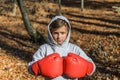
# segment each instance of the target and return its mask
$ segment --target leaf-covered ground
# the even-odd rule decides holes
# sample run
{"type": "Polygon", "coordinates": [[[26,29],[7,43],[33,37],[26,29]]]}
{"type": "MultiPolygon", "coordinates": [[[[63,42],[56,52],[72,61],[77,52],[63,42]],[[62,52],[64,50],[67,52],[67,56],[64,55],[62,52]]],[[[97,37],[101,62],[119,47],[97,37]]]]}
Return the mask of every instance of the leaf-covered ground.
{"type": "MultiPolygon", "coordinates": [[[[120,13],[115,13],[113,9],[112,10],[112,6],[119,6],[120,4],[118,0],[118,2],[114,0],[85,0],[85,8],[83,12],[81,12],[80,7],[80,0],[65,0],[62,4],[62,14],[70,20],[72,27],[72,33],[70,42],[74,43],[80,46],[86,53],[89,56],[93,59],[97,67],[96,72],[90,77],[88,77],[92,80],[119,80],[120,78],[120,13]]],[[[28,64],[32,59],[32,56],[36,50],[37,50],[40,45],[33,43],[30,38],[24,26],[20,12],[17,6],[17,13],[15,17],[14,17],[12,13],[13,7],[13,3],[7,2],[0,4],[0,80],[44,80],[44,77],[40,76],[34,76],[29,74],[27,70],[28,64]]],[[[41,1],[43,2],[34,2],[26,0],[25,4],[29,13],[30,20],[31,20],[33,27],[45,34],[46,37],[47,35],[47,25],[52,17],[56,14],[58,7],[57,3],[41,1]]]]}

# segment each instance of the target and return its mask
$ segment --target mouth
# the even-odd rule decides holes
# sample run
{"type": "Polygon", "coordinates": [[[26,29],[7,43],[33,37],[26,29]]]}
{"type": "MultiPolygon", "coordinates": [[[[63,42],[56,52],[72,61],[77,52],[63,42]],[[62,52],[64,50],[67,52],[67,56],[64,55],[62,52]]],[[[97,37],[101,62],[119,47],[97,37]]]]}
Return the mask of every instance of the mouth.
{"type": "Polygon", "coordinates": [[[59,42],[63,42],[61,41],[56,41],[59,42]]]}
{"type": "Polygon", "coordinates": [[[63,41],[61,40],[56,41],[59,43],[60,43],[63,41]]]}

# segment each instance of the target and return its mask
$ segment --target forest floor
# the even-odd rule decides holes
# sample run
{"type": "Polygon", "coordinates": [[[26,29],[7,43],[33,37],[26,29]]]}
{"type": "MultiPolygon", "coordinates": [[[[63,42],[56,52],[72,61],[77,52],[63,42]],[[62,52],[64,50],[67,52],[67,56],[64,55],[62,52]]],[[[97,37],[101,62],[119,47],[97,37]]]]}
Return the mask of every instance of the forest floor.
{"type": "MultiPolygon", "coordinates": [[[[113,11],[112,6],[119,6],[120,2],[115,2],[115,0],[93,0],[95,1],[89,0],[85,0],[85,8],[83,12],[80,9],[80,0],[67,0],[64,2],[62,2],[62,15],[66,17],[70,20],[72,27],[72,32],[70,42],[74,43],[81,47],[87,54],[87,55],[91,57],[95,63],[97,67],[96,71],[95,72],[90,78],[90,80],[120,80],[120,13],[117,13],[113,11]]],[[[28,73],[27,69],[28,65],[28,61],[29,63],[32,59],[32,56],[38,48],[40,45],[33,43],[30,38],[24,26],[20,11],[19,10],[17,6],[17,13],[14,17],[12,11],[13,7],[13,3],[7,2],[5,4],[1,4],[0,7],[0,80],[44,80],[44,77],[40,76],[34,76],[28,73]]],[[[41,2],[33,2],[30,0],[25,0],[25,4],[29,13],[29,16],[32,24],[34,28],[40,31],[46,35],[47,37],[47,26],[52,17],[55,16],[58,8],[58,6],[56,3],[43,1],[41,2]]]]}

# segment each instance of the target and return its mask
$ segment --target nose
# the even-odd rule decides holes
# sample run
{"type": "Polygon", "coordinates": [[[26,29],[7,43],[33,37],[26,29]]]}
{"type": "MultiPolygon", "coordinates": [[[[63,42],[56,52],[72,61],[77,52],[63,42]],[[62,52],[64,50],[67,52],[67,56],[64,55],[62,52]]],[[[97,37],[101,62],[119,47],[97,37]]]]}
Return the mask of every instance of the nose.
{"type": "Polygon", "coordinates": [[[58,35],[58,39],[60,39],[61,38],[61,34],[59,33],[58,35]]]}

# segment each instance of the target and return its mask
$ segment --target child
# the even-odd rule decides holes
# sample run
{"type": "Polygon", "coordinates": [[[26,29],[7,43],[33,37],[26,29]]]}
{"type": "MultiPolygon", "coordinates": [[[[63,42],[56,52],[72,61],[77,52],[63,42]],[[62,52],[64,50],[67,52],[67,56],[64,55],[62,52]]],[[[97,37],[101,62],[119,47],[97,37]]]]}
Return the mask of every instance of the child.
{"type": "Polygon", "coordinates": [[[28,67],[28,71],[32,74],[37,75],[41,75],[45,76],[45,80],[78,80],[78,78],[81,78],[87,75],[92,75],[96,68],[95,64],[94,63],[91,58],[90,58],[82,51],[83,50],[76,45],[69,42],[71,31],[71,26],[68,20],[63,16],[55,16],[51,21],[48,26],[48,43],[42,45],[33,56],[33,61],[30,62],[28,67]]]}

